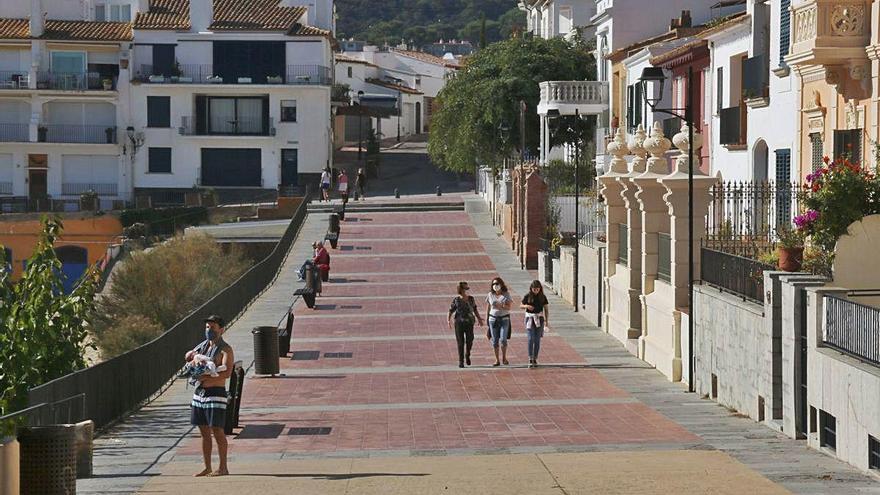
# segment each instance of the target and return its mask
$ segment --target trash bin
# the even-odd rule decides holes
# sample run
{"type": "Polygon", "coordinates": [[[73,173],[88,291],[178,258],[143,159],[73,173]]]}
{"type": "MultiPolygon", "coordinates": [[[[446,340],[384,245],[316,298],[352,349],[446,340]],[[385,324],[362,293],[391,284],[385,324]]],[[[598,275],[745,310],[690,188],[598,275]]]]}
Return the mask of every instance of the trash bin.
{"type": "Polygon", "coordinates": [[[278,328],[279,352],[279,357],[286,357],[290,350],[290,343],[292,335],[293,321],[294,317],[292,313],[289,313],[286,319],[284,328],[278,328]]]}
{"type": "Polygon", "coordinates": [[[242,394],[245,374],[241,361],[236,361],[233,367],[233,371],[230,378],[230,383],[228,395],[228,399],[224,430],[227,435],[233,434],[233,429],[239,427],[238,420],[239,420],[240,402],[242,394]]]}
{"type": "Polygon", "coordinates": [[[23,427],[18,430],[18,439],[20,443],[20,495],[42,495],[75,493],[77,469],[76,452],[76,426],[71,424],[36,427],[23,427]]]}
{"type": "Polygon", "coordinates": [[[77,475],[77,479],[88,478],[92,477],[93,467],[93,449],[94,427],[94,422],[90,420],[80,422],[75,425],[76,439],[76,453],[77,475]]]}
{"type": "Polygon", "coordinates": [[[334,214],[338,215],[340,221],[344,221],[345,217],[345,212],[346,206],[344,202],[343,204],[340,208],[340,206],[334,207],[334,214]]]}
{"type": "MultiPolygon", "coordinates": [[[[321,278],[319,274],[319,270],[315,265],[311,264],[306,266],[305,275],[305,289],[312,289],[311,298],[312,304],[314,304],[314,299],[316,294],[320,294],[322,291],[322,285],[321,278]]],[[[306,300],[307,306],[309,303],[308,298],[306,300]]]]}
{"type": "Polygon", "coordinates": [[[328,232],[339,233],[340,231],[340,219],[341,221],[340,213],[334,211],[329,217],[329,225],[328,232]]]}
{"type": "Polygon", "coordinates": [[[329,230],[328,231],[325,236],[325,240],[329,241],[330,244],[332,249],[336,249],[338,244],[338,239],[339,235],[337,230],[337,232],[333,232],[329,230]]]}
{"type": "Polygon", "coordinates": [[[253,338],[255,375],[274,375],[279,373],[278,329],[274,326],[259,326],[252,329],[253,338]]]}

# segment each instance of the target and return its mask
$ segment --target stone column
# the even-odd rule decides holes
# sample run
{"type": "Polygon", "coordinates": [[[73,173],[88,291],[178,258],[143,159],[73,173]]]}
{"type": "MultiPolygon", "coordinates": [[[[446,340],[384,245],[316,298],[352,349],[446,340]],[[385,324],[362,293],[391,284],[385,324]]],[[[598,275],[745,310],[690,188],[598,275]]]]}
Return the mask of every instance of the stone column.
{"type": "Polygon", "coordinates": [[[521,256],[527,269],[537,269],[537,253],[539,245],[539,239],[543,236],[546,229],[545,207],[547,200],[547,185],[540,173],[540,168],[532,164],[524,164],[521,168],[525,183],[524,204],[525,209],[524,228],[521,250],[521,256]]]}
{"type": "Polygon", "coordinates": [[[620,238],[618,225],[627,222],[626,208],[621,194],[622,188],[617,179],[629,173],[625,157],[629,151],[622,129],[618,129],[615,138],[607,147],[607,152],[613,156],[608,171],[597,179],[601,187],[600,191],[604,199],[606,211],[606,262],[604,283],[605,287],[605,309],[603,313],[603,327],[608,333],[612,313],[624,309],[615,307],[611,300],[610,279],[617,273],[620,238]]]}
{"type": "Polygon", "coordinates": [[[634,177],[631,181],[638,187],[637,198],[642,227],[641,260],[642,272],[640,302],[642,318],[638,357],[645,359],[645,340],[649,330],[648,313],[646,295],[653,293],[658,270],[659,234],[669,232],[669,219],[668,208],[663,199],[665,190],[657,180],[667,173],[666,151],[671,147],[671,142],[663,134],[661,125],[656,121],[651,130],[651,135],[643,140],[640,150],[633,150],[637,155],[637,160],[645,163],[642,173],[634,177]],[[646,153],[650,153],[650,158],[645,160],[646,153]]]}
{"type": "MultiPolygon", "coordinates": [[[[681,339],[684,332],[680,324],[682,312],[689,314],[688,245],[692,246],[694,255],[694,278],[698,277],[700,272],[700,241],[705,233],[705,219],[710,198],[709,189],[719,180],[700,173],[698,166],[693,170],[694,227],[693,238],[689,238],[688,227],[688,173],[690,166],[688,155],[688,126],[684,123],[680,132],[673,137],[673,143],[680,152],[675,161],[675,171],[657,180],[666,190],[664,197],[670,215],[671,281],[674,307],[670,308],[673,318],[677,322],[673,327],[673,343],[670,377],[673,381],[681,381],[682,365],[681,339]]],[[[699,156],[698,151],[703,143],[700,133],[694,133],[694,157],[699,156]]]]}
{"type": "Polygon", "coordinates": [[[632,179],[645,171],[645,165],[644,150],[641,145],[645,139],[645,131],[640,124],[636,133],[630,141],[628,147],[634,158],[630,165],[628,174],[616,178],[621,190],[621,195],[624,204],[628,233],[626,245],[629,274],[628,308],[626,312],[629,319],[629,327],[627,331],[627,341],[637,339],[641,334],[642,313],[640,300],[642,279],[642,220],[638,202],[636,198],[637,187],[632,179]]]}

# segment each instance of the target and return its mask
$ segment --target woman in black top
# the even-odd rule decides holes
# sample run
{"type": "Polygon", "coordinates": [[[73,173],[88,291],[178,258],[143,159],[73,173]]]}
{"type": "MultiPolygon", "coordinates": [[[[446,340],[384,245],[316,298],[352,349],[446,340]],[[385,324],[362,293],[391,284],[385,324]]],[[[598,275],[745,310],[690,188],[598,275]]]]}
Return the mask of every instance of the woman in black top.
{"type": "Polygon", "coordinates": [[[549,312],[548,308],[549,303],[543,291],[541,281],[535,280],[530,284],[530,291],[524,296],[520,307],[526,311],[525,316],[525,325],[528,337],[529,368],[537,367],[537,359],[540,348],[540,343],[544,330],[548,328],[549,312]]]}
{"type": "Polygon", "coordinates": [[[447,323],[450,328],[452,327],[452,321],[454,315],[455,330],[455,334],[457,342],[459,362],[459,368],[463,368],[465,361],[469,366],[471,363],[470,355],[474,338],[473,328],[476,321],[482,327],[483,321],[479,314],[474,298],[469,293],[469,287],[467,282],[459,282],[457,289],[458,295],[453,300],[448,313],[447,323]]]}

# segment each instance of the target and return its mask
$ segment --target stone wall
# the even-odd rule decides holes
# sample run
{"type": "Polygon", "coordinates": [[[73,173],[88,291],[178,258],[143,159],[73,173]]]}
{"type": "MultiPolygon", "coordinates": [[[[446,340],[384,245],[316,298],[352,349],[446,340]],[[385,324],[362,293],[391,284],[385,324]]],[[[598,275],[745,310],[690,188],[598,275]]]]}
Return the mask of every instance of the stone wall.
{"type": "Polygon", "coordinates": [[[603,300],[602,293],[603,285],[602,281],[605,250],[604,246],[594,248],[579,244],[578,249],[579,265],[579,276],[578,281],[580,288],[579,314],[583,317],[592,325],[601,327],[601,318],[603,300]]]}
{"type": "Polygon", "coordinates": [[[554,288],[559,296],[571,305],[575,303],[574,284],[574,271],[576,248],[571,246],[564,246],[560,248],[559,271],[559,277],[554,272],[554,288]]]}

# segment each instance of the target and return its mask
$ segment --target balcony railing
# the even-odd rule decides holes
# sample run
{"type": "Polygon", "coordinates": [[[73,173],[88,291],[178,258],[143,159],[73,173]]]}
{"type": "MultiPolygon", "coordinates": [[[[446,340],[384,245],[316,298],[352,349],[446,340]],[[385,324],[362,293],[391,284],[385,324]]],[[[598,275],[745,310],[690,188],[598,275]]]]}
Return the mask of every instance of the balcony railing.
{"type": "Polygon", "coordinates": [[[163,69],[150,65],[141,65],[136,77],[140,82],[154,84],[264,84],[295,85],[329,85],[332,81],[330,68],[318,65],[294,65],[284,66],[278,73],[258,74],[248,74],[246,69],[234,75],[215,73],[213,64],[182,64],[168,69],[163,69]]]}
{"type": "MultiPolygon", "coordinates": [[[[93,90],[105,90],[103,83],[106,78],[102,78],[100,74],[96,72],[69,73],[63,72],[42,71],[37,74],[37,89],[44,89],[80,91],[93,90]]],[[[111,80],[109,90],[115,89],[115,85],[111,80]]]]}
{"type": "Polygon", "coordinates": [[[667,282],[671,282],[671,235],[664,233],[658,233],[658,266],[657,279],[667,282]]]}
{"type": "Polygon", "coordinates": [[[765,97],[769,95],[769,69],[768,58],[763,55],[758,55],[753,57],[745,59],[742,66],[743,76],[743,95],[745,99],[765,97]]]}
{"type": "Polygon", "coordinates": [[[0,72],[0,89],[28,89],[29,75],[28,71],[10,71],[4,70],[0,72]]]}
{"type": "Polygon", "coordinates": [[[99,196],[117,196],[117,183],[62,183],[62,195],[78,195],[90,191],[94,191],[99,196]]]}
{"type": "Polygon", "coordinates": [[[739,106],[721,109],[720,116],[720,130],[719,132],[720,144],[725,145],[746,145],[746,119],[745,121],[746,112],[739,106]]]}
{"type": "Polygon", "coordinates": [[[575,109],[579,109],[581,114],[598,114],[607,108],[609,101],[607,83],[595,81],[546,81],[540,83],[540,99],[538,113],[544,115],[548,109],[557,109],[563,114],[573,114],[575,109]]]}
{"type": "Polygon", "coordinates": [[[199,123],[195,117],[191,116],[184,116],[179,130],[179,135],[192,136],[207,136],[211,135],[230,136],[275,136],[276,130],[273,124],[273,119],[250,119],[240,118],[233,120],[217,120],[199,123]]]}
{"type": "Polygon", "coordinates": [[[880,309],[859,303],[833,295],[827,294],[823,296],[825,311],[825,324],[823,329],[822,340],[824,344],[876,365],[880,365],[880,309]]]}
{"type": "Polygon", "coordinates": [[[705,283],[724,291],[732,293],[741,297],[745,300],[749,300],[760,304],[763,300],[763,272],[767,270],[776,270],[776,267],[748,258],[711,249],[706,247],[701,247],[701,280],[705,283]]]}
{"type": "Polygon", "coordinates": [[[38,142],[61,143],[79,143],[102,144],[116,144],[117,140],[117,130],[116,126],[94,125],[41,124],[38,130],[38,142]]]}
{"type": "Polygon", "coordinates": [[[0,142],[25,142],[29,141],[29,124],[11,123],[0,123],[0,142]]]}
{"type": "Polygon", "coordinates": [[[867,0],[808,0],[793,8],[791,16],[791,41],[789,54],[785,59],[787,63],[794,65],[838,65],[860,59],[867,63],[865,47],[870,44],[871,26],[871,2],[867,0]]]}
{"type": "Polygon", "coordinates": [[[0,195],[11,195],[13,191],[13,183],[4,181],[0,183],[0,195]]]}

